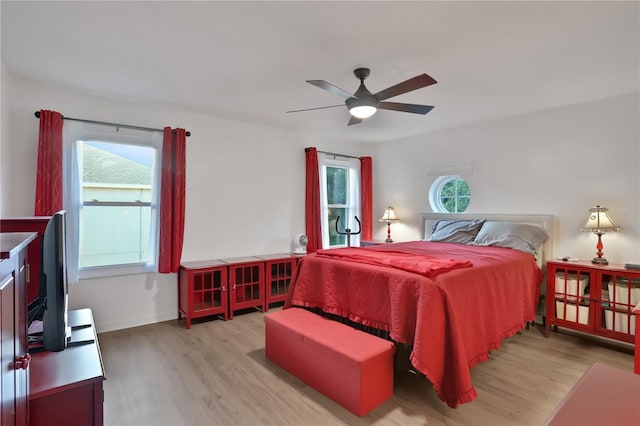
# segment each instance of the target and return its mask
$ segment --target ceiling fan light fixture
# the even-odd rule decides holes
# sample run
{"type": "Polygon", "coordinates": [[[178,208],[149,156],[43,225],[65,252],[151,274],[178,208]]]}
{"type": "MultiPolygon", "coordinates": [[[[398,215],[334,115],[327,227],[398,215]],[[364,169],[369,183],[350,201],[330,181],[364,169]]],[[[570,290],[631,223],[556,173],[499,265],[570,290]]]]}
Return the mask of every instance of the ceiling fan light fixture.
{"type": "Polygon", "coordinates": [[[357,118],[361,119],[365,119],[370,117],[376,113],[378,108],[377,108],[379,103],[372,95],[357,98],[353,97],[346,100],[346,104],[348,108],[351,115],[357,118]]]}
{"type": "Polygon", "coordinates": [[[357,106],[353,107],[349,110],[350,114],[357,118],[363,119],[368,118],[375,114],[377,112],[377,108],[373,106],[365,105],[360,105],[362,106],[357,106]]]}

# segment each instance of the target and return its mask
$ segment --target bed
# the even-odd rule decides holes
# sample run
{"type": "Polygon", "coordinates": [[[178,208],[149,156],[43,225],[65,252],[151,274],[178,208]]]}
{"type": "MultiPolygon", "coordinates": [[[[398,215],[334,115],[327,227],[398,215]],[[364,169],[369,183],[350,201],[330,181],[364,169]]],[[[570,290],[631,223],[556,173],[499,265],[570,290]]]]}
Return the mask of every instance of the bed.
{"type": "Polygon", "coordinates": [[[470,369],[478,363],[487,360],[490,352],[499,348],[502,340],[516,333],[534,319],[542,281],[541,266],[550,250],[549,240],[535,241],[536,248],[529,244],[528,250],[479,245],[474,242],[496,242],[496,233],[505,228],[522,227],[551,236],[552,217],[547,215],[483,215],[422,213],[421,218],[424,230],[421,240],[359,248],[321,250],[302,259],[292,279],[285,307],[301,307],[358,325],[366,331],[383,334],[399,344],[410,345],[410,364],[430,380],[439,396],[451,408],[472,401],[478,396],[471,382],[470,369]],[[470,233],[447,234],[444,239],[438,226],[451,223],[460,227],[459,221],[476,223],[470,233]]]}

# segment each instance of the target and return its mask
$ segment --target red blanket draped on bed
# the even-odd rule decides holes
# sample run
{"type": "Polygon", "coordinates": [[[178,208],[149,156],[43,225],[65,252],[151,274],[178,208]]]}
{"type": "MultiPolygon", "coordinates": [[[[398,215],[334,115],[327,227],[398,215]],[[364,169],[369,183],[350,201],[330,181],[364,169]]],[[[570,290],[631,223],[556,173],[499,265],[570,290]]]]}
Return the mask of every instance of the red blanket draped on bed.
{"type": "Polygon", "coordinates": [[[477,394],[471,383],[470,368],[487,358],[490,350],[498,349],[502,340],[520,330],[524,323],[534,319],[541,274],[532,256],[515,250],[491,247],[479,247],[444,243],[412,242],[351,249],[366,254],[355,256],[368,259],[365,263],[349,261],[341,257],[312,254],[303,258],[291,283],[285,307],[296,306],[319,308],[328,313],[339,315],[361,324],[388,331],[396,342],[412,344],[411,363],[429,378],[441,398],[451,407],[474,400],[477,394]],[[387,255],[395,259],[400,251],[410,254],[406,263],[414,262],[417,254],[447,260],[435,264],[447,265],[458,264],[459,268],[427,277],[394,267],[369,264],[369,260],[387,255]]]}
{"type": "Polygon", "coordinates": [[[318,256],[333,258],[355,262],[390,267],[419,274],[426,277],[432,277],[437,274],[464,267],[469,267],[473,264],[467,260],[454,259],[431,256],[424,254],[415,254],[407,252],[362,250],[359,248],[344,248],[340,249],[321,250],[317,251],[318,256]]]}

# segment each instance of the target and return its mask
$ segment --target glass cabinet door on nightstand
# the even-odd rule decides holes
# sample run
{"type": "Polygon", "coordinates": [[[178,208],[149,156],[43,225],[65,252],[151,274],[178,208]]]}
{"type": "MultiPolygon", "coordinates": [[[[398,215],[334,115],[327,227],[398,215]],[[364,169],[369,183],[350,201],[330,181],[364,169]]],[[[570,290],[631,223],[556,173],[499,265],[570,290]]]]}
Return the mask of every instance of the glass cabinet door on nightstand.
{"type": "Polygon", "coordinates": [[[192,314],[204,313],[213,310],[219,310],[223,305],[226,282],[226,275],[224,269],[217,269],[215,270],[193,272],[192,283],[193,283],[192,296],[192,314]]]}
{"type": "Polygon", "coordinates": [[[270,303],[282,302],[286,299],[293,272],[301,256],[294,255],[286,254],[277,254],[261,256],[256,256],[265,261],[265,307],[268,311],[270,303]]]}
{"type": "Polygon", "coordinates": [[[186,318],[186,327],[190,329],[191,319],[213,315],[223,314],[225,321],[228,317],[227,300],[227,267],[225,263],[215,260],[198,262],[188,262],[181,264],[178,279],[179,319],[184,314],[186,318]]]}
{"type": "Polygon", "coordinates": [[[603,287],[602,291],[603,295],[601,304],[602,316],[604,320],[603,327],[603,332],[609,337],[631,342],[632,337],[636,332],[634,319],[631,314],[631,310],[640,302],[640,275],[632,273],[616,271],[607,272],[603,271],[601,280],[603,287]]]}
{"type": "Polygon", "coordinates": [[[268,276],[266,290],[266,296],[269,303],[279,301],[283,301],[286,297],[295,263],[295,259],[287,259],[289,260],[273,261],[266,262],[268,276]]]}
{"type": "Polygon", "coordinates": [[[567,267],[557,267],[554,272],[549,274],[547,278],[552,284],[551,288],[547,287],[548,307],[547,312],[551,312],[551,318],[546,318],[556,325],[586,331],[592,330],[595,319],[592,317],[590,308],[593,301],[592,292],[595,282],[590,271],[572,268],[568,264],[567,267]]]}
{"type": "Polygon", "coordinates": [[[594,265],[587,261],[569,262],[558,262],[552,261],[547,263],[547,309],[545,335],[548,336],[550,326],[570,328],[588,333],[632,343],[636,332],[631,311],[640,300],[640,271],[625,270],[622,265],[594,265]]]}
{"type": "Polygon", "coordinates": [[[229,318],[233,320],[233,315],[235,311],[242,309],[254,307],[259,307],[263,312],[265,311],[264,300],[264,261],[254,257],[246,257],[244,258],[221,259],[221,261],[228,264],[229,284],[229,318]]]}

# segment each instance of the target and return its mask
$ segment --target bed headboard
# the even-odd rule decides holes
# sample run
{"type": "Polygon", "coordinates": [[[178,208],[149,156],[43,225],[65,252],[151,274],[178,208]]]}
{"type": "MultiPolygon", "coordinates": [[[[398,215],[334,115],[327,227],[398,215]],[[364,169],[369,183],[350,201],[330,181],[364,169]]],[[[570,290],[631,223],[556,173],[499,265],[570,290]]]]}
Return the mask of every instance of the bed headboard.
{"type": "Polygon", "coordinates": [[[545,265],[547,260],[553,258],[553,245],[552,241],[553,233],[553,216],[540,214],[487,214],[455,213],[440,213],[424,212],[420,214],[423,226],[421,239],[426,240],[431,236],[433,225],[440,220],[466,220],[479,219],[530,224],[541,228],[546,232],[549,238],[542,247],[541,253],[538,253],[538,261],[540,266],[545,265]]]}

